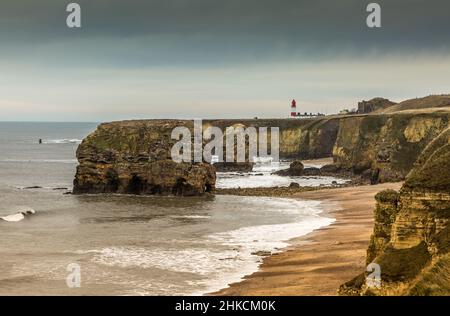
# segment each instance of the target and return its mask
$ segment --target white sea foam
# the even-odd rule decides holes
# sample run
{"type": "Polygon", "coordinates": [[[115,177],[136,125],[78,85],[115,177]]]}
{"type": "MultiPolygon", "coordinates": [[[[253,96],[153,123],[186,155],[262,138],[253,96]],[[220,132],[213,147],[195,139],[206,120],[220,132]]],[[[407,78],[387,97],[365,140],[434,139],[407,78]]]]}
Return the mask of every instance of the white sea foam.
{"type": "Polygon", "coordinates": [[[17,222],[23,220],[25,218],[23,214],[19,213],[17,213],[15,214],[10,215],[3,217],[1,217],[2,220],[10,222],[17,222]]]}
{"type": "Polygon", "coordinates": [[[1,219],[5,221],[12,222],[17,222],[22,220],[26,217],[24,216],[32,215],[36,213],[32,208],[26,207],[22,207],[24,208],[20,208],[16,213],[5,216],[0,218],[1,219]]]}
{"type": "Polygon", "coordinates": [[[307,168],[319,168],[319,169],[323,167],[324,165],[323,163],[309,162],[310,163],[306,162],[303,162],[304,167],[307,168]]]}
{"type": "Polygon", "coordinates": [[[277,171],[283,169],[285,169],[289,168],[289,162],[281,161],[277,163],[270,161],[261,160],[261,161],[256,162],[254,165],[251,173],[269,173],[277,171]]]}
{"type": "MultiPolygon", "coordinates": [[[[337,184],[343,184],[349,181],[348,180],[327,176],[307,176],[297,177],[281,176],[273,174],[276,171],[289,168],[290,161],[282,161],[276,164],[263,161],[255,164],[252,171],[244,173],[222,172],[218,172],[217,175],[216,188],[246,188],[269,187],[287,187],[293,182],[300,184],[300,186],[309,186],[313,187],[322,186],[332,186],[334,181],[337,184]]],[[[317,164],[310,163],[305,165],[305,167],[321,167],[317,164]]]]}
{"type": "MultiPolygon", "coordinates": [[[[254,164],[253,169],[253,173],[264,172],[273,172],[284,169],[288,169],[291,163],[291,161],[281,161],[277,163],[273,162],[269,160],[259,160],[254,164]]],[[[304,167],[307,168],[319,168],[323,167],[323,164],[318,163],[314,162],[309,162],[307,163],[303,163],[304,167]]]]}
{"type": "MultiPolygon", "coordinates": [[[[318,228],[331,224],[334,220],[329,218],[320,217],[321,206],[319,201],[300,201],[291,199],[257,198],[257,201],[263,205],[266,212],[277,212],[286,214],[291,221],[287,223],[258,225],[243,227],[228,231],[204,235],[200,242],[185,248],[176,247],[172,248],[162,247],[149,248],[139,247],[108,247],[96,250],[79,251],[78,254],[91,254],[93,262],[105,265],[126,268],[134,267],[146,269],[154,268],[183,273],[192,273],[198,276],[190,281],[195,292],[189,294],[199,295],[225,288],[228,284],[240,281],[243,277],[256,271],[261,261],[261,252],[268,253],[274,253],[280,251],[287,246],[290,239],[307,234],[318,228]]],[[[242,203],[255,203],[255,197],[242,198],[242,203]]],[[[193,215],[186,215],[181,217],[198,218],[207,216],[193,215]]],[[[190,293],[175,293],[179,294],[188,294],[190,293]]]]}
{"type": "Polygon", "coordinates": [[[212,217],[208,215],[174,215],[169,217],[172,217],[170,218],[185,219],[208,219],[212,217]]]}
{"type": "Polygon", "coordinates": [[[83,141],[80,139],[50,139],[48,140],[42,140],[42,143],[45,144],[63,144],[76,143],[80,143],[83,141]]]}
{"type": "Polygon", "coordinates": [[[349,180],[326,176],[291,177],[288,177],[270,174],[269,173],[258,175],[253,173],[237,175],[238,174],[221,173],[217,173],[217,177],[216,188],[245,188],[268,187],[288,187],[293,181],[301,185],[299,186],[308,186],[315,187],[323,185],[324,186],[328,186],[332,185],[334,181],[338,184],[344,184],[349,180]]]}
{"type": "Polygon", "coordinates": [[[288,199],[273,201],[285,206],[289,203],[296,208],[290,208],[277,209],[282,212],[295,212],[296,209],[298,213],[297,221],[292,223],[252,226],[240,228],[232,231],[213,234],[209,237],[217,241],[221,244],[237,247],[240,251],[241,260],[233,269],[229,269],[209,282],[207,290],[202,293],[208,293],[216,291],[226,287],[230,284],[241,281],[244,276],[257,271],[261,262],[261,258],[259,252],[269,253],[273,254],[281,251],[289,245],[289,240],[299,236],[303,236],[315,230],[333,223],[336,219],[321,217],[318,214],[323,210],[321,210],[319,201],[300,201],[288,199]]]}
{"type": "Polygon", "coordinates": [[[56,163],[73,164],[77,163],[77,160],[75,159],[1,159],[0,162],[27,163],[56,163]]]}

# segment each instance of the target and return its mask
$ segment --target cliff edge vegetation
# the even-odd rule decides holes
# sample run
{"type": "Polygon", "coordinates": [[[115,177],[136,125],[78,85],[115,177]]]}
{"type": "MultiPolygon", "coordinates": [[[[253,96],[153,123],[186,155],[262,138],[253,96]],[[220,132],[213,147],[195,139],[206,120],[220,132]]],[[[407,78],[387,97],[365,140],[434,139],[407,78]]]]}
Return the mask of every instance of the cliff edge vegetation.
{"type": "Polygon", "coordinates": [[[379,113],[390,113],[402,111],[415,110],[422,110],[426,109],[437,110],[440,108],[446,108],[450,107],[450,95],[446,94],[441,95],[432,95],[422,98],[417,98],[404,101],[389,107],[384,108],[377,111],[379,113]]]}
{"type": "Polygon", "coordinates": [[[419,156],[400,191],[382,191],[376,197],[375,222],[374,229],[367,252],[367,264],[374,263],[378,264],[380,268],[380,285],[375,287],[368,280],[369,272],[363,273],[341,286],[339,293],[345,295],[450,295],[450,128],[447,128],[430,143],[419,156]]]}

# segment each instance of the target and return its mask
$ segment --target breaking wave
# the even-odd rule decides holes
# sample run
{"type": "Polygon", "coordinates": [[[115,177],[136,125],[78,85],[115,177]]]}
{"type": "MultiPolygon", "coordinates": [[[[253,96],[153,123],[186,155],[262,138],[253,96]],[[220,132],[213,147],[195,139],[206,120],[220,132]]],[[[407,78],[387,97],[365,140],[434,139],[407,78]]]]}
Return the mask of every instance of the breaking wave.
{"type": "Polygon", "coordinates": [[[83,141],[80,139],[51,139],[47,140],[42,140],[42,143],[45,144],[73,144],[80,143],[83,141]]]}
{"type": "Polygon", "coordinates": [[[29,216],[35,214],[36,212],[35,210],[31,208],[26,207],[24,208],[20,208],[16,213],[12,214],[2,217],[0,217],[1,220],[9,222],[17,222],[22,220],[27,216],[29,216]]]}
{"type": "MultiPolygon", "coordinates": [[[[261,198],[260,202],[265,204],[269,203],[272,211],[294,215],[291,222],[278,224],[254,225],[217,233],[206,234],[194,245],[186,247],[179,247],[175,244],[168,248],[164,247],[114,246],[84,251],[78,251],[79,254],[86,254],[91,256],[91,261],[102,265],[125,268],[158,269],[181,273],[190,273],[196,275],[191,281],[195,289],[191,295],[200,295],[216,291],[228,286],[228,284],[241,281],[243,277],[257,271],[262,261],[263,256],[279,252],[289,245],[289,239],[305,235],[315,230],[333,223],[334,219],[318,216],[322,210],[321,202],[315,201],[301,201],[290,199],[261,198]]],[[[175,218],[208,218],[205,216],[187,215],[185,216],[178,216],[175,218]]],[[[248,199],[248,203],[254,203],[254,199],[248,199]]],[[[185,292],[175,294],[190,294],[185,292]]]]}
{"type": "Polygon", "coordinates": [[[56,163],[73,164],[79,162],[75,159],[1,159],[0,162],[15,163],[56,163]]]}

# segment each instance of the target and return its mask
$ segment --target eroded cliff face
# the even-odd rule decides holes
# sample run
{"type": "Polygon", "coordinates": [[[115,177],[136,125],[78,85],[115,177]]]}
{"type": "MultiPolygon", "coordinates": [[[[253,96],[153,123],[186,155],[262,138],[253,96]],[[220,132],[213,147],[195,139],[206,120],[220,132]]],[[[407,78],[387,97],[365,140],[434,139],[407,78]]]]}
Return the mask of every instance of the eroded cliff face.
{"type": "MultiPolygon", "coordinates": [[[[202,194],[213,190],[215,185],[215,168],[207,163],[175,163],[171,157],[171,149],[176,141],[171,139],[171,133],[174,128],[181,126],[188,127],[193,135],[193,121],[171,120],[138,120],[107,123],[99,125],[96,131],[83,140],[77,151],[77,158],[79,162],[74,182],[74,194],[91,193],[112,193],[193,195],[202,194]]],[[[298,157],[307,158],[329,157],[337,135],[339,121],[335,119],[327,120],[281,120],[208,120],[203,122],[203,130],[210,126],[220,127],[224,134],[227,127],[261,127],[278,127],[280,131],[280,158],[298,157]]],[[[217,165],[224,170],[233,169],[241,170],[251,168],[251,163],[224,163],[217,165]]],[[[224,136],[224,156],[226,155],[225,140],[224,136]]],[[[270,136],[267,144],[270,152],[270,136]]],[[[208,141],[204,140],[203,145],[208,141]]]]}
{"type": "Polygon", "coordinates": [[[176,163],[171,158],[171,148],[176,141],[171,140],[171,131],[178,126],[186,126],[192,128],[192,122],[171,120],[148,120],[146,121],[128,121],[108,123],[99,125],[96,131],[83,140],[77,151],[77,156],[79,163],[74,182],[74,193],[120,193],[143,194],[168,194],[188,196],[202,194],[214,189],[216,177],[214,167],[205,163],[176,163]]]}
{"type": "Polygon", "coordinates": [[[285,159],[289,158],[310,159],[332,157],[332,150],[335,143],[339,127],[339,118],[331,117],[333,118],[301,119],[264,119],[242,120],[212,120],[204,121],[204,127],[212,126],[216,126],[220,128],[224,131],[226,127],[239,125],[245,127],[254,127],[258,130],[259,127],[266,127],[269,129],[272,127],[279,127],[279,141],[280,157],[285,159]]]}
{"type": "Polygon", "coordinates": [[[300,137],[299,152],[299,159],[314,159],[327,157],[331,157],[334,145],[337,139],[341,121],[335,117],[330,119],[320,119],[311,123],[303,129],[301,139],[300,137]]]}
{"type": "Polygon", "coordinates": [[[373,262],[379,264],[381,269],[381,287],[377,288],[367,284],[364,273],[343,285],[340,290],[340,294],[349,295],[359,294],[366,295],[450,295],[450,128],[447,128],[427,146],[416,162],[414,168],[408,176],[399,193],[391,191],[383,191],[377,195],[377,205],[375,211],[375,222],[374,231],[367,254],[367,263],[373,262]]]}
{"type": "MultiPolygon", "coordinates": [[[[439,133],[449,126],[450,112],[446,111],[438,112],[424,112],[336,116],[304,120],[293,119],[261,120],[239,120],[239,123],[246,127],[251,126],[280,127],[280,158],[312,159],[328,157],[333,157],[336,169],[355,173],[371,179],[372,183],[399,181],[404,180],[422,151],[439,133]]],[[[212,125],[223,127],[236,125],[236,120],[210,121],[212,125]]]]}
{"type": "MultiPolygon", "coordinates": [[[[333,156],[335,164],[326,170],[350,172],[370,178],[373,183],[403,180],[411,169],[418,156],[430,141],[449,125],[450,112],[401,113],[337,116],[307,119],[203,120],[203,131],[209,126],[219,127],[223,132],[229,126],[256,127],[279,128],[280,158],[313,159],[333,156]]],[[[178,126],[185,126],[193,130],[193,121],[165,120],[141,120],[117,122],[101,124],[95,132],[87,137],[80,146],[77,152],[79,163],[74,183],[74,193],[103,193],[170,194],[191,195],[200,194],[212,190],[215,184],[215,170],[211,165],[204,163],[174,163],[170,156],[170,151],[175,141],[171,139],[171,131],[178,126]]],[[[230,168],[243,167],[224,164],[224,171],[230,168]]],[[[244,164],[246,168],[252,165],[244,164]]]]}
{"type": "Polygon", "coordinates": [[[433,139],[449,126],[450,111],[441,113],[406,113],[378,114],[362,116],[348,116],[340,119],[340,126],[333,152],[335,164],[342,169],[350,169],[357,174],[368,174],[374,183],[404,180],[419,155],[429,143],[433,139]]]}

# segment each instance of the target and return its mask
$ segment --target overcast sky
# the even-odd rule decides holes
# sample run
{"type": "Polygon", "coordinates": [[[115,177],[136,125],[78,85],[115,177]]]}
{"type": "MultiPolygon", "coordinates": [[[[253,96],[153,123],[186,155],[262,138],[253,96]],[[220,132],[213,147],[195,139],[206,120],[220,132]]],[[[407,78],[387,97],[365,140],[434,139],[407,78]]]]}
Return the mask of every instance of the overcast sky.
{"type": "Polygon", "coordinates": [[[450,2],[446,0],[402,0],[376,1],[382,6],[382,28],[370,30],[366,25],[366,6],[372,1],[356,0],[220,0],[78,0],[82,10],[82,29],[69,29],[66,25],[66,5],[73,1],[53,0],[0,0],[0,120],[87,121],[104,121],[135,118],[287,117],[290,99],[296,97],[300,111],[333,113],[340,109],[356,107],[358,101],[380,96],[396,101],[433,94],[450,93],[450,2]]]}

